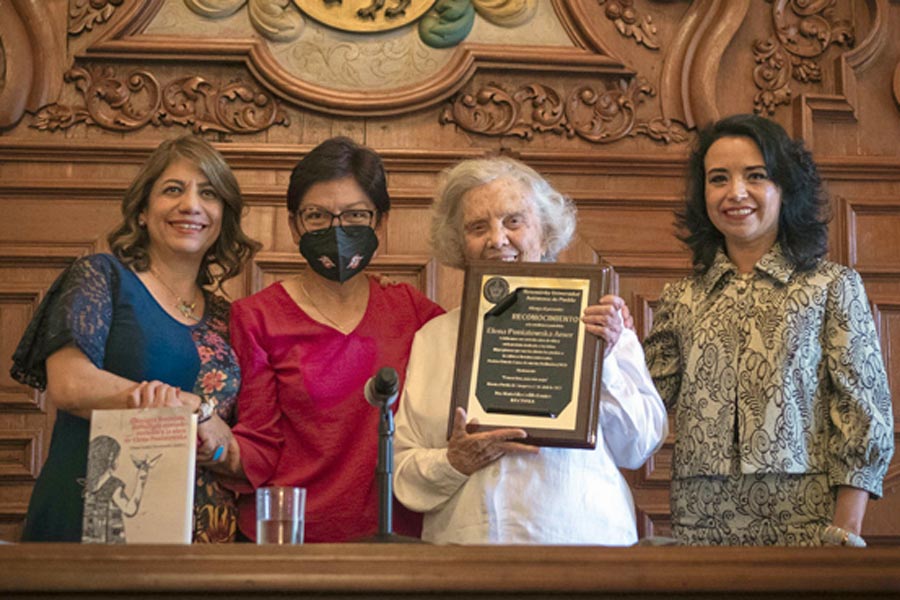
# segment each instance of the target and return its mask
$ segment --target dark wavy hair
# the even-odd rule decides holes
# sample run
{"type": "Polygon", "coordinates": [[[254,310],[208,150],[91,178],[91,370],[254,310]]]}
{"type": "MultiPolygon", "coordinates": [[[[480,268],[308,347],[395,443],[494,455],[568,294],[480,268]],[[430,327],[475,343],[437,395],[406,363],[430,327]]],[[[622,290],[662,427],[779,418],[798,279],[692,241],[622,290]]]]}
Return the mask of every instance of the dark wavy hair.
{"type": "Polygon", "coordinates": [[[292,172],[287,193],[287,208],[291,215],[296,214],[304,196],[311,187],[318,183],[349,177],[353,177],[364,192],[376,207],[379,221],[383,214],[389,212],[391,202],[387,191],[386,176],[381,158],[374,150],[361,145],[346,137],[335,137],[322,142],[297,163],[292,172]]]}
{"type": "Polygon", "coordinates": [[[802,142],[792,140],[780,125],[771,120],[750,114],[740,114],[728,117],[711,124],[700,132],[697,144],[689,159],[687,189],[685,204],[676,214],[676,224],[680,231],[678,237],[692,250],[694,269],[702,273],[710,268],[719,249],[724,247],[724,236],[713,224],[707,213],[705,194],[705,157],[711,145],[723,137],[748,137],[756,143],[762,154],[768,176],[781,190],[781,203],[777,239],[786,257],[800,270],[810,270],[826,252],[828,243],[829,201],[813,158],[802,142]]]}
{"type": "Polygon", "coordinates": [[[205,140],[194,135],[185,136],[165,141],[151,154],[124,195],[121,207],[123,222],[106,238],[111,250],[123,263],[140,272],[148,270],[150,266],[149,245],[150,241],[147,229],[139,225],[139,216],[145,210],[153,186],[169,165],[178,159],[185,159],[193,163],[205,175],[223,203],[221,234],[203,258],[197,277],[197,283],[202,286],[214,285],[214,289],[221,289],[222,283],[240,273],[245,263],[261,248],[261,244],[247,236],[240,226],[244,209],[240,187],[234,174],[220,153],[205,140]]]}

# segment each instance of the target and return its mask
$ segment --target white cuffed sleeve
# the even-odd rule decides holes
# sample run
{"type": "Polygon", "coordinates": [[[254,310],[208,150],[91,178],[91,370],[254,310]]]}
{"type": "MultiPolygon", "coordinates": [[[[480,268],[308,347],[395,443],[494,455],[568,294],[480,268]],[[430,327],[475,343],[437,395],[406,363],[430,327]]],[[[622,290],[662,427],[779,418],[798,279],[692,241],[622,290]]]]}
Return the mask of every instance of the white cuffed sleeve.
{"type": "Polygon", "coordinates": [[[668,421],[665,407],[655,387],[646,365],[641,345],[633,331],[626,329],[603,363],[600,417],[601,438],[606,445],[616,465],[621,468],[635,469],[641,466],[661,445],[668,433],[668,421]]]}

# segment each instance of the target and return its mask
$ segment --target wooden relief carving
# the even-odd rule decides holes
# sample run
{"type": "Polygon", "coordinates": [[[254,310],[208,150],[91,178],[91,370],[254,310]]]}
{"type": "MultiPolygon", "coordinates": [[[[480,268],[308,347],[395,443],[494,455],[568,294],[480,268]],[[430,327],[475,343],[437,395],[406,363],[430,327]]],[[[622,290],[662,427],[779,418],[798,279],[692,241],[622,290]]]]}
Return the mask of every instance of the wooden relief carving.
{"type": "Polygon", "coordinates": [[[186,6],[196,13],[204,17],[215,19],[227,17],[247,5],[250,22],[258,33],[267,39],[278,42],[284,42],[296,39],[301,33],[304,27],[304,21],[301,14],[288,2],[280,0],[184,0],[186,6]]]}
{"type": "Polygon", "coordinates": [[[720,118],[717,83],[723,55],[741,26],[749,9],[750,0],[710,0],[691,4],[669,45],[665,56],[660,84],[660,101],[663,117],[681,122],[691,128],[704,125],[720,118]]]}
{"type": "Polygon", "coordinates": [[[642,16],[634,6],[634,0],[597,0],[600,5],[605,5],[605,16],[615,24],[616,28],[622,36],[634,38],[635,42],[653,50],[657,50],[661,47],[656,35],[657,29],[650,16],[642,16]]]}
{"type": "Polygon", "coordinates": [[[207,18],[221,18],[234,14],[246,5],[251,23],[262,36],[272,41],[283,42],[298,39],[304,27],[304,14],[336,30],[362,34],[384,32],[417,23],[419,35],[424,43],[437,49],[455,46],[467,37],[473,27],[476,14],[496,25],[504,27],[516,27],[530,20],[537,10],[537,0],[393,0],[392,4],[384,0],[321,0],[314,2],[275,0],[183,0],[192,11],[207,18]]]}
{"type": "Polygon", "coordinates": [[[516,136],[531,140],[535,132],[563,134],[570,138],[577,136],[594,143],[611,143],[627,137],[643,135],[664,143],[680,143],[687,139],[685,130],[679,124],[660,118],[641,120],[637,119],[637,109],[645,97],[656,95],[653,89],[644,78],[619,79],[606,88],[597,89],[584,84],[562,94],[543,84],[528,84],[511,93],[496,83],[489,83],[474,93],[461,93],[452,98],[440,117],[441,124],[454,124],[466,131],[489,136],[516,136]]]}
{"type": "MultiPolygon", "coordinates": [[[[438,105],[459,91],[477,71],[505,65],[516,71],[532,69],[542,72],[553,70],[559,73],[632,76],[634,72],[614,56],[583,48],[560,45],[542,46],[468,43],[447,54],[449,61],[393,87],[381,77],[381,86],[336,86],[329,83],[331,74],[315,81],[316,66],[299,75],[274,54],[271,45],[257,35],[239,38],[203,37],[189,38],[145,31],[162,8],[169,5],[162,0],[146,0],[142,2],[124,3],[112,26],[94,41],[83,53],[93,61],[115,62],[125,55],[134,60],[146,59],[176,63],[214,60],[218,64],[232,64],[248,70],[263,89],[272,90],[274,97],[302,108],[330,115],[346,115],[355,118],[401,115],[438,105]]],[[[533,16],[531,11],[545,5],[533,0],[463,0],[474,8],[480,17],[487,15],[513,25],[533,16]]],[[[389,56],[392,49],[387,42],[376,48],[380,55],[389,56]]],[[[231,0],[203,0],[206,5],[218,6],[231,0]]],[[[337,62],[353,67],[344,57],[337,62]]],[[[335,76],[343,82],[344,75],[335,76]]]]}
{"type": "Polygon", "coordinates": [[[859,103],[859,88],[856,75],[872,65],[885,48],[891,33],[889,0],[868,0],[866,3],[872,16],[870,29],[866,37],[851,50],[841,53],[834,61],[834,90],[829,92],[801,93],[794,105],[794,136],[805,140],[809,147],[814,147],[814,134],[813,123],[815,115],[826,116],[831,119],[845,119],[856,120],[859,103]]]}
{"type": "MultiPolygon", "coordinates": [[[[40,106],[57,98],[62,85],[62,74],[65,68],[65,41],[60,39],[54,21],[55,14],[47,14],[53,5],[43,2],[0,2],[0,131],[15,126],[22,118],[26,110],[35,110],[40,106]]],[[[61,13],[59,21],[60,28],[65,25],[65,13],[61,13]]]]}
{"type": "Polygon", "coordinates": [[[122,4],[123,0],[70,0],[68,16],[69,16],[68,31],[70,35],[76,36],[86,31],[92,30],[94,26],[108,21],[118,7],[122,4]]]}
{"type": "Polygon", "coordinates": [[[302,2],[294,0],[301,10],[317,20],[331,27],[345,31],[362,32],[387,31],[412,23],[432,8],[436,0],[393,0],[389,2],[385,0],[327,0],[316,2],[302,2]]]}
{"type": "Polygon", "coordinates": [[[849,21],[837,18],[835,14],[836,0],[766,0],[773,3],[772,12],[775,37],[756,41],[753,50],[756,63],[753,74],[754,83],[761,91],[754,96],[754,109],[758,114],[772,115],[778,105],[790,103],[792,92],[790,86],[791,79],[804,83],[821,81],[821,70],[816,59],[823,55],[830,46],[835,45],[852,48],[855,42],[853,26],[849,21]]]}
{"type": "Polygon", "coordinates": [[[124,79],[117,77],[111,67],[91,67],[87,69],[76,67],[66,72],[66,80],[74,83],[84,99],[84,106],[71,106],[57,103],[46,106],[36,113],[32,127],[42,130],[67,129],[79,123],[94,125],[113,131],[135,131],[149,124],[157,127],[176,125],[189,126],[195,133],[211,131],[241,134],[260,132],[274,125],[289,125],[290,121],[274,97],[239,81],[218,85],[196,75],[180,78],[162,86],[156,77],[146,70],[134,70],[124,79]]]}
{"type": "Polygon", "coordinates": [[[473,27],[476,13],[495,25],[509,28],[516,27],[529,21],[534,15],[537,9],[537,0],[438,0],[433,8],[418,23],[419,36],[424,43],[435,48],[445,48],[455,46],[466,38],[473,27]]]}
{"type": "MultiPolygon", "coordinates": [[[[385,0],[371,0],[369,5],[363,8],[357,9],[356,14],[359,19],[368,20],[375,20],[383,9],[384,19],[389,20],[401,18],[406,16],[406,12],[413,0],[396,0],[396,5],[389,7],[385,7],[385,0]]],[[[331,0],[332,1],[325,4],[333,3],[338,0],[331,0]]]]}

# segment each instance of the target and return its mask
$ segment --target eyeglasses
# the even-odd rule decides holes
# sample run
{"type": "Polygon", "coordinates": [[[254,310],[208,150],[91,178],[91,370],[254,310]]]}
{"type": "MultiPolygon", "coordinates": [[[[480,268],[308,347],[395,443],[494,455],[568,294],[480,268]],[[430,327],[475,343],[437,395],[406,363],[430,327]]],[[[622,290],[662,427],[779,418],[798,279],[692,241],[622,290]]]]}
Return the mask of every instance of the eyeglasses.
{"type": "Polygon", "coordinates": [[[324,209],[313,206],[308,206],[298,211],[299,218],[305,229],[310,230],[330,230],[336,218],[341,226],[371,226],[376,211],[367,209],[354,209],[346,210],[336,214],[324,209]]]}

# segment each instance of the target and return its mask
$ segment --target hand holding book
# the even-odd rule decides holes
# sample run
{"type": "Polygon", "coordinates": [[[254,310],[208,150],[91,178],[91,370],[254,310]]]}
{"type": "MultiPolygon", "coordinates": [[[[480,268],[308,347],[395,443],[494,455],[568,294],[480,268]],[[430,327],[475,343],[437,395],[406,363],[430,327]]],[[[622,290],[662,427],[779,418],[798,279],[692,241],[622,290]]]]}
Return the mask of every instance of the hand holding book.
{"type": "Polygon", "coordinates": [[[127,400],[127,408],[144,408],[177,407],[188,406],[192,411],[196,411],[202,402],[201,398],[195,394],[183,391],[179,388],[157,380],[140,382],[130,393],[127,400]]]}

